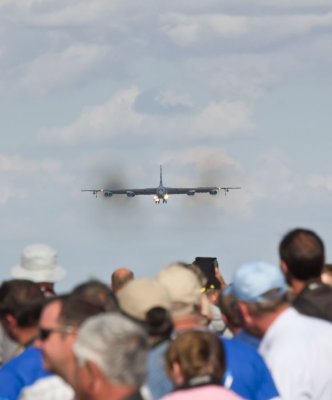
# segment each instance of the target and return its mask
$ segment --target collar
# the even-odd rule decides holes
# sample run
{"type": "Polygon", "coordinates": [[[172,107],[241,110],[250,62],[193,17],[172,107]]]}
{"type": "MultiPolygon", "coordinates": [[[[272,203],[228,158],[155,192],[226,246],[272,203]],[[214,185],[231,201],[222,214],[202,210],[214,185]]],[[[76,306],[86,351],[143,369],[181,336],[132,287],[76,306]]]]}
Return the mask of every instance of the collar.
{"type": "Polygon", "coordinates": [[[203,375],[198,375],[191,378],[182,385],[176,388],[175,390],[179,390],[193,388],[208,385],[221,385],[221,380],[210,374],[201,374],[203,375]]]}
{"type": "Polygon", "coordinates": [[[26,342],[22,344],[17,347],[14,353],[15,356],[19,354],[25,350],[27,348],[33,345],[33,344],[37,337],[33,337],[26,342]]]}
{"type": "Polygon", "coordinates": [[[22,347],[25,348],[30,347],[34,342],[37,338],[37,336],[35,336],[33,337],[23,344],[22,347]]]}
{"type": "Polygon", "coordinates": [[[311,291],[323,286],[324,284],[321,282],[312,282],[310,283],[306,286],[304,290],[306,289],[311,291]]]}

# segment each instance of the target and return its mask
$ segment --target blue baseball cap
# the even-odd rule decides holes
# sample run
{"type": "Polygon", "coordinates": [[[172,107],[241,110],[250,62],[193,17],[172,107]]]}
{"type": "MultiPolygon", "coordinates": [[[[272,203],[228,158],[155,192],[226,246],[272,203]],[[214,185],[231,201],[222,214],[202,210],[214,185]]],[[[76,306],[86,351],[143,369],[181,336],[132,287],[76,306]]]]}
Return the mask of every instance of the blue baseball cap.
{"type": "Polygon", "coordinates": [[[255,260],[253,261],[247,262],[237,267],[233,275],[233,283],[226,289],[228,289],[225,294],[231,293],[236,299],[249,302],[258,303],[278,298],[282,296],[287,290],[285,278],[280,268],[264,261],[255,260]],[[274,289],[276,289],[274,293],[267,295],[263,295],[266,293],[274,289]]]}

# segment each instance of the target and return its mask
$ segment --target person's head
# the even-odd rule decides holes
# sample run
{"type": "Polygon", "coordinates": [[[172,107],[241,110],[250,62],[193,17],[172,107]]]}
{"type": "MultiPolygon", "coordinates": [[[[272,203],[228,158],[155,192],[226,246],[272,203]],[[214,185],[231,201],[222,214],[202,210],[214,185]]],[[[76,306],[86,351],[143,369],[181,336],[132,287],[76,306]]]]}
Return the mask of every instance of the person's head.
{"type": "Polygon", "coordinates": [[[78,295],[85,298],[93,303],[99,304],[103,306],[107,312],[116,311],[118,308],[118,302],[116,297],[112,290],[104,283],[97,280],[90,280],[75,287],[72,292],[73,295],[78,295]]]}
{"type": "Polygon", "coordinates": [[[134,275],[132,271],[126,268],[120,268],[116,270],[112,273],[111,280],[111,287],[114,293],[116,293],[120,292],[126,283],[132,279],[134,279],[134,275]]]}
{"type": "Polygon", "coordinates": [[[290,283],[292,282],[292,278],[303,281],[320,278],[321,273],[325,262],[325,255],[324,244],[322,240],[315,232],[306,229],[298,228],[287,233],[282,239],[279,246],[279,252],[282,269],[290,283]]]}
{"type": "Polygon", "coordinates": [[[73,372],[75,365],[72,347],[77,335],[78,330],[83,321],[89,317],[103,312],[104,308],[99,304],[95,304],[86,299],[76,295],[67,295],[54,298],[45,305],[42,312],[39,324],[39,335],[34,344],[42,350],[44,368],[59,375],[68,382],[71,383],[73,376],[73,372]]]}
{"type": "Polygon", "coordinates": [[[8,335],[22,344],[29,339],[24,333],[30,331],[33,338],[34,334],[34,331],[37,327],[41,311],[45,301],[44,295],[37,284],[31,281],[21,279],[23,280],[15,280],[5,281],[1,284],[0,291],[0,314],[1,322],[8,335]]]}
{"type": "Polygon", "coordinates": [[[187,267],[180,263],[175,264],[171,264],[160,270],[157,275],[157,279],[167,290],[170,296],[172,304],[172,308],[171,312],[173,317],[176,317],[194,313],[199,309],[201,298],[201,284],[195,273],[187,267]]]}
{"type": "Polygon", "coordinates": [[[240,311],[238,307],[237,302],[233,295],[228,291],[224,289],[224,291],[221,291],[220,295],[218,299],[217,305],[221,311],[224,320],[227,326],[233,333],[237,333],[238,331],[242,329],[243,323],[240,311]]]}
{"type": "Polygon", "coordinates": [[[233,282],[224,290],[225,294],[231,293],[237,301],[237,305],[240,311],[243,323],[247,331],[257,336],[262,336],[268,327],[269,323],[282,309],[288,305],[287,294],[287,287],[284,275],[278,267],[264,261],[255,260],[243,264],[237,267],[233,275],[233,282]]]}
{"type": "Polygon", "coordinates": [[[323,269],[322,272],[321,276],[322,282],[330,286],[332,286],[332,264],[325,264],[323,269]]]}
{"type": "Polygon", "coordinates": [[[171,300],[167,290],[158,280],[151,278],[138,278],[132,280],[125,285],[123,289],[118,295],[118,299],[121,311],[130,317],[145,324],[150,337],[160,336],[165,338],[170,336],[173,327],[170,314],[171,306],[171,300]]]}
{"type": "Polygon", "coordinates": [[[147,346],[147,339],[145,331],[141,326],[130,319],[118,313],[106,313],[88,319],[82,326],[78,334],[77,340],[74,345],[74,351],[77,361],[76,377],[74,387],[76,392],[80,399],[88,399],[111,398],[117,390],[128,391],[128,393],[135,391],[145,382],[147,370],[146,368],[147,346]]]}
{"type": "Polygon", "coordinates": [[[22,250],[20,264],[14,266],[11,270],[12,276],[17,279],[27,279],[37,283],[54,283],[59,281],[65,277],[66,273],[65,269],[57,264],[57,252],[51,247],[45,244],[32,244],[27,246],[22,250]]]}
{"type": "Polygon", "coordinates": [[[199,375],[208,374],[212,375],[221,381],[225,371],[225,358],[223,346],[221,340],[211,332],[195,330],[181,332],[171,343],[165,354],[166,370],[168,376],[173,382],[175,386],[180,386],[192,378],[199,375]]]}

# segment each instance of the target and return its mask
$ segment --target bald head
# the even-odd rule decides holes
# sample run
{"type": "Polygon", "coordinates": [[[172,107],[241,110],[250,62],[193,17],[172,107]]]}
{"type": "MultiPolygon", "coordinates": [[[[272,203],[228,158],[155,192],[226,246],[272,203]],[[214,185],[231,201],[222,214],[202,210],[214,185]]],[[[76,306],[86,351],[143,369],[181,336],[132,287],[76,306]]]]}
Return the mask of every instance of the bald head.
{"type": "Polygon", "coordinates": [[[126,268],[120,268],[116,270],[112,273],[111,280],[111,286],[114,293],[118,293],[123,287],[126,283],[134,278],[134,276],[133,272],[126,268]]]}

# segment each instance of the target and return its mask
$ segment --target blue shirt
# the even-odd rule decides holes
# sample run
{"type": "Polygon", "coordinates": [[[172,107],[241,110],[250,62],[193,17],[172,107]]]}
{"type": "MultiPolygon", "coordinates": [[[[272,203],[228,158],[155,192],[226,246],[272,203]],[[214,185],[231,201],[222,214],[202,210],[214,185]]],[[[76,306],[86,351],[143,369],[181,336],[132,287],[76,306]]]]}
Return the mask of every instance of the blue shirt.
{"type": "Polygon", "coordinates": [[[261,400],[276,399],[280,397],[270,373],[263,359],[255,349],[248,345],[237,340],[220,337],[223,343],[226,357],[226,370],[223,381],[224,386],[232,390],[246,399],[255,400],[261,400]]]}
{"type": "Polygon", "coordinates": [[[29,347],[17,356],[5,363],[0,370],[0,400],[17,400],[21,391],[26,386],[32,385],[39,378],[47,376],[51,374],[43,369],[42,360],[42,355],[40,349],[33,347],[29,347]]]}
{"type": "Polygon", "coordinates": [[[164,362],[164,354],[167,349],[169,344],[169,340],[167,340],[150,350],[147,357],[147,366],[148,374],[146,383],[152,395],[153,399],[157,400],[173,390],[173,384],[168,378],[165,371],[164,362]]]}
{"type": "Polygon", "coordinates": [[[233,338],[235,340],[237,340],[250,346],[257,350],[258,350],[259,344],[260,346],[261,339],[258,338],[250,334],[243,330],[242,330],[235,334],[233,338]]]}

